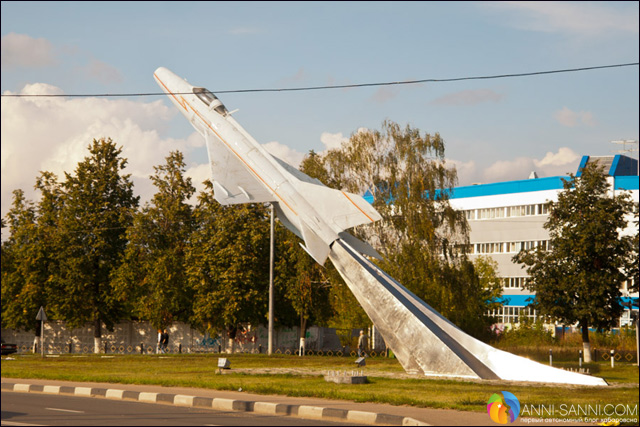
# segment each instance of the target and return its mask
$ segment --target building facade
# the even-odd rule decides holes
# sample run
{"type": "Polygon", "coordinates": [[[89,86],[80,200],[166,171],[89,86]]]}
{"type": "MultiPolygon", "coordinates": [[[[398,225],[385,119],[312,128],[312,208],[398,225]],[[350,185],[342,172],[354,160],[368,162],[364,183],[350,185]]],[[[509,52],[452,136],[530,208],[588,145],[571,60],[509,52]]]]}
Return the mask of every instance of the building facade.
{"type": "MultiPolygon", "coordinates": [[[[567,176],[540,178],[533,171],[528,180],[523,180],[477,185],[455,188],[451,196],[450,202],[453,207],[465,212],[470,227],[471,259],[483,255],[492,257],[498,264],[498,273],[503,283],[503,307],[492,314],[498,319],[498,327],[521,323],[525,317],[532,321],[537,320],[537,312],[528,306],[536,296],[524,288],[528,278],[524,265],[512,263],[512,257],[521,250],[548,245],[549,235],[543,226],[548,218],[548,202],[558,200],[558,195],[563,189],[563,180],[568,180],[567,176]]],[[[636,212],[638,208],[638,161],[623,155],[597,157],[584,155],[575,176],[580,176],[580,170],[589,162],[597,162],[605,167],[612,194],[623,192],[629,192],[635,204],[636,212]]],[[[629,293],[629,284],[624,282],[621,286],[622,296],[625,301],[634,300],[636,307],[638,303],[638,293],[629,293]]],[[[630,313],[627,309],[620,321],[620,327],[630,323],[630,313]]],[[[627,228],[624,233],[633,234],[637,233],[637,226],[630,220],[627,228]]]]}

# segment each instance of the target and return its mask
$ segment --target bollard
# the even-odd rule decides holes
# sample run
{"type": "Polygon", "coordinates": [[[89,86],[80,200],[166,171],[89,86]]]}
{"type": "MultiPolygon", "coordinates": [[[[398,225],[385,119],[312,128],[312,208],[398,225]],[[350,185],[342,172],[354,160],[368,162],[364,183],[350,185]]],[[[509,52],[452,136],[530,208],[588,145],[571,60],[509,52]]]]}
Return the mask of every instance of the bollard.
{"type": "Polygon", "coordinates": [[[142,341],[140,344],[140,354],[144,354],[144,344],[142,341]]]}
{"type": "Polygon", "coordinates": [[[104,354],[107,354],[108,348],[108,344],[105,340],[104,347],[104,354]]]}
{"type": "Polygon", "coordinates": [[[582,350],[579,350],[579,367],[582,368],[582,363],[583,359],[582,350]]]}
{"type": "Polygon", "coordinates": [[[611,364],[611,368],[614,368],[614,350],[611,350],[610,353],[611,364]]]}
{"type": "Polygon", "coordinates": [[[178,353],[180,353],[181,355],[182,351],[182,345],[181,342],[178,346],[178,353]]]}
{"type": "Polygon", "coordinates": [[[223,352],[221,350],[221,346],[219,343],[218,348],[218,353],[219,353],[223,352]]]}
{"type": "Polygon", "coordinates": [[[262,354],[262,345],[260,344],[259,343],[258,348],[259,354],[262,354]]]}
{"type": "Polygon", "coordinates": [[[550,349],[549,352],[549,363],[551,367],[552,365],[552,349],[550,349]]]}
{"type": "Polygon", "coordinates": [[[72,342],[68,342],[68,353],[72,353],[73,351],[73,346],[72,342]]]}

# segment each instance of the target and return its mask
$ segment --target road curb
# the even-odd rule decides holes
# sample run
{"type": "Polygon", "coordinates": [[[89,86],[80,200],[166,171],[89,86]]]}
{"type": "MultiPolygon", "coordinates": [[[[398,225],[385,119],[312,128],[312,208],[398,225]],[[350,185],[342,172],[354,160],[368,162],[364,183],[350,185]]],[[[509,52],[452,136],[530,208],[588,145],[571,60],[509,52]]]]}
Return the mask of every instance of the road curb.
{"type": "Polygon", "coordinates": [[[304,405],[296,405],[268,402],[248,401],[233,399],[204,397],[180,394],[141,392],[120,389],[40,385],[19,383],[1,382],[1,391],[70,395],[81,397],[90,397],[143,402],[147,403],[168,404],[185,407],[204,408],[226,411],[238,411],[287,416],[294,416],[306,419],[343,421],[361,424],[405,426],[428,426],[429,424],[412,418],[389,414],[304,405]]]}

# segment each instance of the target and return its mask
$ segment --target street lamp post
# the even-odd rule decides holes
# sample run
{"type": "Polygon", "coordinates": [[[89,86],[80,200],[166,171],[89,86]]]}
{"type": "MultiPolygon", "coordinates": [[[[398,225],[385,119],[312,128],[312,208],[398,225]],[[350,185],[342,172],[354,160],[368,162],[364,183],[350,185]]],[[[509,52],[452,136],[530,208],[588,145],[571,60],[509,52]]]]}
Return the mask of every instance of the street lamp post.
{"type": "Polygon", "coordinates": [[[273,354],[273,336],[274,320],[273,322],[274,314],[274,294],[273,296],[274,288],[273,280],[274,258],[274,206],[272,202],[270,205],[270,263],[269,302],[268,327],[268,355],[273,354]]]}

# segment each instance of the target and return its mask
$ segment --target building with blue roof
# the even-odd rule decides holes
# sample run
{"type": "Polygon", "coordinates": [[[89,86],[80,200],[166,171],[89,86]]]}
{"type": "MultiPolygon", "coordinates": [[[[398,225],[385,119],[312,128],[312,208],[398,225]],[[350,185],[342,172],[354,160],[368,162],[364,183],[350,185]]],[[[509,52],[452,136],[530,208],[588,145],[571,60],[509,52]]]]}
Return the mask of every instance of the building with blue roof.
{"type": "MultiPolygon", "coordinates": [[[[498,318],[498,326],[519,324],[525,317],[532,321],[537,320],[537,313],[529,306],[536,296],[523,288],[529,278],[523,265],[512,263],[512,257],[522,249],[548,245],[549,235],[543,226],[548,217],[548,202],[557,201],[558,195],[563,189],[563,181],[568,180],[569,176],[560,176],[540,178],[532,172],[530,179],[459,187],[454,188],[450,195],[450,202],[453,207],[465,212],[470,228],[471,258],[483,255],[492,257],[498,263],[498,273],[503,282],[503,308],[491,314],[498,318]]],[[[596,162],[605,168],[612,193],[629,192],[638,210],[639,191],[638,160],[622,155],[613,156],[584,156],[581,160],[576,176],[580,176],[581,169],[589,162],[596,162]]],[[[630,293],[630,283],[621,283],[621,291],[624,301],[632,301],[638,306],[638,292],[630,293]]],[[[630,221],[624,234],[635,234],[637,230],[636,225],[630,221]]],[[[620,321],[620,326],[630,323],[630,313],[627,309],[620,321]]]]}

